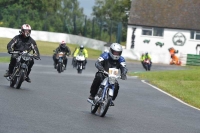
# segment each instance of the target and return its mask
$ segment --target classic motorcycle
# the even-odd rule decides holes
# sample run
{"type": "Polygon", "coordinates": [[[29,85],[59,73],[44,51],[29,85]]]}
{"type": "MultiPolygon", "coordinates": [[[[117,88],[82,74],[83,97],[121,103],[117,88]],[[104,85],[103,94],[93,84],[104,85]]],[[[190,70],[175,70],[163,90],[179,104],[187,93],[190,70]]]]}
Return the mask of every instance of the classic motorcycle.
{"type": "Polygon", "coordinates": [[[80,54],[76,56],[76,61],[77,71],[80,75],[82,72],[83,68],[83,64],[85,60],[85,56],[82,54],[80,54]]]}
{"type": "Polygon", "coordinates": [[[11,75],[11,76],[5,78],[9,81],[10,81],[10,87],[16,87],[14,88],[19,89],[21,86],[23,82],[27,77],[26,77],[28,69],[30,59],[31,60],[36,59],[38,60],[39,58],[34,56],[34,55],[31,54],[27,51],[19,52],[21,51],[12,51],[14,52],[10,52],[11,55],[12,53],[14,58],[15,56],[17,61],[12,74],[11,75]]]}
{"type": "MultiPolygon", "coordinates": [[[[63,72],[65,70],[65,66],[63,62],[63,59],[65,55],[66,57],[65,52],[58,52],[56,55],[56,60],[57,58],[58,62],[56,66],[56,68],[58,72],[59,73],[63,72]]],[[[56,50],[52,51],[55,52],[55,51],[56,50]]]]}
{"type": "Polygon", "coordinates": [[[112,106],[111,101],[112,103],[112,98],[114,94],[115,88],[115,83],[118,78],[120,78],[122,77],[118,75],[118,72],[119,70],[115,68],[109,68],[109,72],[103,71],[105,77],[106,75],[106,77],[102,82],[96,95],[94,99],[95,100],[92,100],[88,99],[87,101],[92,104],[91,107],[91,113],[94,114],[95,114],[97,110],[98,110],[100,117],[104,117],[107,112],[107,111],[109,108],[109,106],[112,106]]]}
{"type": "Polygon", "coordinates": [[[146,71],[150,71],[151,63],[149,59],[145,59],[144,62],[144,66],[146,71]]]}

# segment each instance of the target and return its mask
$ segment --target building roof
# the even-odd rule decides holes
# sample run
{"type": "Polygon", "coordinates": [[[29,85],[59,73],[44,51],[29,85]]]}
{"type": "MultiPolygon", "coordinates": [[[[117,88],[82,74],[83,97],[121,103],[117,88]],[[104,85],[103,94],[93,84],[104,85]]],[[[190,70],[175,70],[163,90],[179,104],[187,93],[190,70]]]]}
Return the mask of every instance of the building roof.
{"type": "Polygon", "coordinates": [[[129,19],[129,25],[149,26],[156,27],[172,28],[179,29],[181,29],[200,30],[200,0],[132,0],[129,19]]]}

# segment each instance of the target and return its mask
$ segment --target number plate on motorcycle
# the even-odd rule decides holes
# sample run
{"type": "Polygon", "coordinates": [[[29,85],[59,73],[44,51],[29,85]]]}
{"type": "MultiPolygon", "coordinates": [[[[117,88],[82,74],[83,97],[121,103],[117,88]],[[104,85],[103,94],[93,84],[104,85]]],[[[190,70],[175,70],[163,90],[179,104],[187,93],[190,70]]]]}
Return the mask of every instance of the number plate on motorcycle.
{"type": "Polygon", "coordinates": [[[109,68],[109,75],[113,75],[117,76],[118,74],[118,69],[114,68],[109,68]]]}

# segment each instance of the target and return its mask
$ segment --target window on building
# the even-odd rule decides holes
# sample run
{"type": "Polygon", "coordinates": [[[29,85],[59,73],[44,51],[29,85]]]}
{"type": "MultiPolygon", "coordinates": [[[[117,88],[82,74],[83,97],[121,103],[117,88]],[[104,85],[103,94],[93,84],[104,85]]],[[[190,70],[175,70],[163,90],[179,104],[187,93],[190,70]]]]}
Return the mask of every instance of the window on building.
{"type": "Polygon", "coordinates": [[[153,28],[143,27],[142,30],[142,35],[156,36],[163,36],[163,33],[164,29],[162,28],[153,28]]]}
{"type": "Polygon", "coordinates": [[[153,33],[152,28],[146,28],[148,27],[142,29],[142,35],[148,35],[152,36],[152,31],[153,33]]]}
{"type": "Polygon", "coordinates": [[[190,39],[199,40],[200,40],[200,31],[191,31],[190,34],[190,39]]]}

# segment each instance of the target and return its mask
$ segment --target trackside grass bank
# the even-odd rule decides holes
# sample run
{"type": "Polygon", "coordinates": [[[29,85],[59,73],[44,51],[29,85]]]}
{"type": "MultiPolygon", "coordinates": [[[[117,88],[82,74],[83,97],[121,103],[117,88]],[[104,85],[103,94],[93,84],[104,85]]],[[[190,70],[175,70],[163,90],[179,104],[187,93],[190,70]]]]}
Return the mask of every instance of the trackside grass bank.
{"type": "MultiPolygon", "coordinates": [[[[59,46],[59,42],[57,43],[50,42],[40,41],[36,41],[38,47],[41,55],[43,55],[52,56],[53,54],[53,50],[57,48],[59,46]]],[[[0,52],[5,52],[6,54],[7,50],[7,46],[8,42],[12,39],[8,38],[0,38],[0,52]]],[[[102,51],[100,50],[96,50],[89,48],[85,48],[88,50],[89,58],[92,59],[98,59],[98,58],[102,51]]],[[[70,49],[73,54],[73,50],[74,51],[76,47],[80,47],[78,45],[68,44],[67,45],[70,49]]]]}
{"type": "Polygon", "coordinates": [[[200,109],[200,67],[196,66],[186,66],[187,69],[186,70],[166,71],[159,71],[153,72],[153,71],[141,73],[130,73],[131,76],[137,76],[141,79],[146,80],[150,83],[157,87],[174,96],[191,105],[196,107],[200,109]]]}
{"type": "Polygon", "coordinates": [[[0,57],[0,62],[4,63],[8,63],[10,61],[10,57],[0,57]]]}

